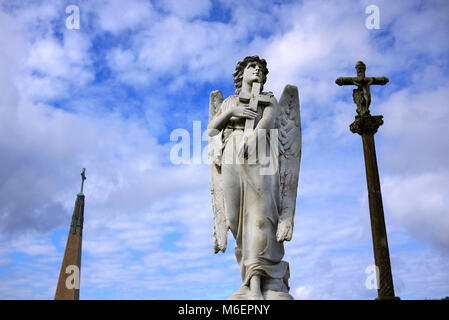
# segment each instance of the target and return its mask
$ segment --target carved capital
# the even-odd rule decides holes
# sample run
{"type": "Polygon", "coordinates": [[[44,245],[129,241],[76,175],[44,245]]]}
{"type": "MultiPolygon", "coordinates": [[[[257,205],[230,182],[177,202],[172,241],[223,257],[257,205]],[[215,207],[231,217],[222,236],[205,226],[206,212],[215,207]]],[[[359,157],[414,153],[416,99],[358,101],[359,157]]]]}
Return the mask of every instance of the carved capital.
{"type": "Polygon", "coordinates": [[[356,116],[354,121],[350,126],[350,128],[351,132],[361,134],[359,135],[366,134],[375,134],[380,126],[383,124],[382,115],[377,116],[373,116],[368,114],[366,115],[360,116],[356,116]]]}

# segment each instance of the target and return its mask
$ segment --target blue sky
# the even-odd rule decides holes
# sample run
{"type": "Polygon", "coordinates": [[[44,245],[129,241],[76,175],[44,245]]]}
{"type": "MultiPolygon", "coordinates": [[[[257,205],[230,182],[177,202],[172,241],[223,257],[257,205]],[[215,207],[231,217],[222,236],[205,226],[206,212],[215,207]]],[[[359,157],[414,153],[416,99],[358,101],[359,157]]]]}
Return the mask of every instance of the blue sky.
{"type": "Polygon", "coordinates": [[[202,131],[207,127],[209,93],[219,88],[226,97],[234,93],[232,73],[238,60],[255,53],[267,60],[269,72],[265,87],[279,98],[285,84],[299,86],[303,135],[302,159],[293,240],[286,244],[285,260],[291,264],[290,292],[297,299],[374,299],[377,292],[366,288],[366,268],[374,263],[373,258],[361,138],[348,131],[355,113],[351,88],[334,85],[336,77],[355,75],[354,63],[362,59],[367,65],[367,76],[387,76],[391,83],[372,90],[372,114],[384,114],[384,124],[375,135],[395,290],[402,299],[442,298],[449,295],[449,136],[448,132],[449,102],[449,3],[443,1],[274,1],[195,0],[185,1],[96,1],[0,1],[0,299],[53,299],[76,194],[79,190],[81,168],[87,167],[85,219],[80,299],[226,299],[240,286],[239,272],[233,253],[234,242],[230,234],[227,253],[213,254],[213,224],[207,164],[172,164],[169,154],[175,143],[169,138],[174,129],[186,129],[192,136],[194,121],[201,121],[202,131]],[[380,10],[380,30],[365,28],[365,7],[376,4],[380,10]],[[80,30],[67,30],[65,7],[73,4],[80,8],[80,30]]]}

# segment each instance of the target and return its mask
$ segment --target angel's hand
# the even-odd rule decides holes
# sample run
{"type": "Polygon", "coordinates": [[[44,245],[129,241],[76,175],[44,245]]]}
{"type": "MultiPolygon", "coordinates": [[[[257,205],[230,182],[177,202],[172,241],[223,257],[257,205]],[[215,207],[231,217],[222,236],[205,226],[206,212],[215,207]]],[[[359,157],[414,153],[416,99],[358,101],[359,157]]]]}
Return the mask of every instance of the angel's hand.
{"type": "Polygon", "coordinates": [[[232,109],[232,116],[239,118],[253,119],[256,118],[257,114],[258,113],[254,111],[247,105],[240,107],[236,107],[232,109]]]}
{"type": "Polygon", "coordinates": [[[276,237],[278,242],[289,241],[291,240],[293,231],[293,224],[292,219],[288,218],[283,218],[285,219],[280,218],[278,222],[276,237]]]}

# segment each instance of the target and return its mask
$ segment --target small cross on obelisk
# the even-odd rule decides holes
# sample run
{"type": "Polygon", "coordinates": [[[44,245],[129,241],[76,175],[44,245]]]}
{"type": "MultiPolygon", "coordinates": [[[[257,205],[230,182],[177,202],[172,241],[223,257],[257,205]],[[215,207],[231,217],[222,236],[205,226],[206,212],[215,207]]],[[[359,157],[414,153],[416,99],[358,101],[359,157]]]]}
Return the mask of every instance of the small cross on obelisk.
{"type": "Polygon", "coordinates": [[[362,137],[364,153],[367,182],[371,225],[373,244],[375,262],[378,272],[378,295],[377,299],[400,299],[395,296],[391,268],[387,238],[382,200],[375,147],[374,136],[378,129],[383,124],[382,115],[374,116],[370,114],[369,107],[371,102],[370,85],[385,85],[389,80],[385,77],[365,77],[366,65],[360,60],[356,65],[357,77],[341,77],[335,80],[338,85],[354,85],[358,88],[353,90],[353,97],[354,101],[357,106],[357,115],[354,122],[350,126],[350,130],[354,133],[358,133],[362,137]]]}
{"type": "MultiPolygon", "coordinates": [[[[257,82],[253,82],[252,87],[251,94],[241,91],[239,95],[239,101],[248,104],[249,102],[249,106],[253,111],[257,112],[259,103],[264,105],[270,104],[270,97],[266,95],[260,94],[261,88],[261,84],[257,82]]],[[[244,138],[246,138],[250,136],[254,129],[255,119],[246,119],[245,123],[244,138]]]]}
{"type": "Polygon", "coordinates": [[[87,169],[83,168],[81,174],[82,179],[81,186],[81,190],[79,194],[79,195],[83,195],[83,189],[84,181],[87,179],[85,175],[85,170],[87,169]]]}

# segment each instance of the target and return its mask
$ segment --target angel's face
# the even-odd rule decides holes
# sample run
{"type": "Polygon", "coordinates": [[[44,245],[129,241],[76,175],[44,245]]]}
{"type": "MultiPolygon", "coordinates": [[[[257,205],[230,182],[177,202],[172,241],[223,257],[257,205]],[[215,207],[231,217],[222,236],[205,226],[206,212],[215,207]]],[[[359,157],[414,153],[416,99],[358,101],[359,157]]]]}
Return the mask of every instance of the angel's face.
{"type": "Polygon", "coordinates": [[[250,62],[245,68],[243,74],[243,81],[249,84],[253,83],[254,82],[262,83],[263,78],[262,69],[261,65],[259,63],[255,62],[250,62]]]}

